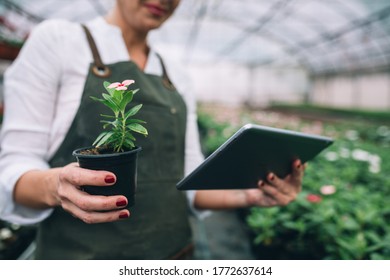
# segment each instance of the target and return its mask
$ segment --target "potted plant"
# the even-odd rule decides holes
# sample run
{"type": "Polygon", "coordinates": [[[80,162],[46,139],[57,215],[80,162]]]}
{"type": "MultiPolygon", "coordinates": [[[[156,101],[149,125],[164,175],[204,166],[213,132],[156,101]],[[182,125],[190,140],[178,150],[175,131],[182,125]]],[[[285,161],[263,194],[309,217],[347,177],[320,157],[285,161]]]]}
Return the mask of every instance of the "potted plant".
{"type": "Polygon", "coordinates": [[[137,105],[128,109],[127,108],[133,99],[134,94],[140,89],[131,90],[127,87],[134,83],[134,80],[126,80],[121,83],[118,82],[112,83],[105,81],[103,85],[107,92],[102,94],[102,99],[90,96],[92,99],[105,105],[112,111],[113,115],[105,115],[101,114],[104,131],[97,137],[92,146],[77,149],[72,152],[81,167],[94,170],[105,170],[113,172],[116,176],[116,181],[114,185],[105,187],[87,186],[83,186],[83,189],[90,194],[99,195],[125,195],[128,200],[127,208],[135,204],[135,195],[137,184],[137,157],[142,148],[135,145],[136,139],[133,134],[138,133],[147,136],[148,134],[147,130],[143,125],[144,121],[132,117],[141,109],[142,104],[137,105]]]}

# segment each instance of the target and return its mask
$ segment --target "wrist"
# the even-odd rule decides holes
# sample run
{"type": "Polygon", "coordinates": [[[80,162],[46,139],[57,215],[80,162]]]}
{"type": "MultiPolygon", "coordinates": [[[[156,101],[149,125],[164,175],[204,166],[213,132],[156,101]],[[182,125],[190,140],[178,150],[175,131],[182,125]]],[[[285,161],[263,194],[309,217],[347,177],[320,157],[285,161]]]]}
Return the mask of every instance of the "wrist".
{"type": "Polygon", "coordinates": [[[198,209],[231,209],[242,208],[250,206],[249,199],[248,195],[247,195],[245,190],[208,190],[204,191],[197,191],[195,198],[195,207],[198,209]]]}
{"type": "Polygon", "coordinates": [[[58,192],[57,192],[59,168],[54,169],[44,170],[33,170],[29,171],[22,175],[16,184],[14,190],[14,198],[15,202],[21,205],[32,208],[37,209],[45,209],[54,207],[59,205],[58,192]]]}
{"type": "Polygon", "coordinates": [[[42,172],[45,172],[44,178],[45,194],[45,202],[44,202],[47,206],[48,207],[52,208],[60,205],[60,201],[58,193],[59,177],[59,173],[62,168],[54,168],[56,169],[52,169],[42,172]]]}

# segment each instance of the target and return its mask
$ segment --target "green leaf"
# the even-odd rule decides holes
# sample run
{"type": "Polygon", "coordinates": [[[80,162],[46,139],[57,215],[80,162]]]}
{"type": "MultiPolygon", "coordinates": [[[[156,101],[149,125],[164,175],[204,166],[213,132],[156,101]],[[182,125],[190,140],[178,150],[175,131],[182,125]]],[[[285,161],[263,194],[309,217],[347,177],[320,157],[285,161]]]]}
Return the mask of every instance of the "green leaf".
{"type": "Polygon", "coordinates": [[[355,246],[353,245],[351,241],[344,240],[341,238],[340,238],[336,240],[336,243],[341,247],[345,249],[349,252],[351,253],[355,251],[355,246]]]}
{"type": "MultiPolygon", "coordinates": [[[[114,111],[114,113],[118,111],[116,106],[115,103],[111,104],[113,103],[105,99],[95,98],[97,97],[90,96],[91,99],[95,101],[97,101],[103,104],[108,107],[113,111],[114,111]]],[[[104,95],[104,94],[105,93],[101,94],[104,95]]]]}
{"type": "Polygon", "coordinates": [[[254,240],[254,244],[258,245],[262,243],[262,241],[266,238],[264,236],[260,235],[258,235],[254,240]]]}
{"type": "Polygon", "coordinates": [[[147,129],[143,126],[137,123],[131,123],[133,124],[129,124],[127,127],[133,131],[141,134],[146,135],[144,136],[148,135],[147,129]]]}
{"type": "Polygon", "coordinates": [[[102,93],[103,98],[108,101],[117,106],[118,106],[117,102],[116,101],[112,96],[108,94],[102,93]]]}
{"type": "Polygon", "coordinates": [[[136,139],[130,132],[127,132],[125,138],[125,139],[129,139],[133,141],[137,140],[136,139]]]}
{"type": "Polygon", "coordinates": [[[104,129],[108,128],[106,127],[110,125],[111,125],[115,127],[117,126],[117,122],[116,120],[112,121],[101,120],[101,121],[99,122],[104,123],[103,128],[104,129]]]}
{"type": "Polygon", "coordinates": [[[113,95],[115,91],[115,88],[108,88],[108,87],[111,83],[107,81],[104,81],[103,86],[104,84],[104,86],[108,93],[109,91],[110,95],[113,95]]]}
{"type": "Polygon", "coordinates": [[[132,101],[133,97],[133,92],[131,91],[125,91],[122,96],[122,101],[121,99],[120,106],[121,110],[124,110],[128,104],[132,101]]]}
{"type": "Polygon", "coordinates": [[[121,91],[115,90],[113,94],[112,95],[112,96],[117,104],[120,105],[121,102],[123,98],[123,91],[121,91]]]}
{"type": "Polygon", "coordinates": [[[109,139],[113,134],[113,132],[109,131],[111,132],[104,132],[103,138],[102,136],[101,138],[97,143],[95,146],[98,147],[102,145],[107,143],[109,139]]]}
{"type": "Polygon", "coordinates": [[[132,123],[141,123],[146,124],[146,122],[142,120],[138,119],[127,119],[126,121],[126,125],[128,125],[132,123]]]}
{"type": "Polygon", "coordinates": [[[135,115],[141,108],[142,106],[142,104],[138,104],[140,105],[137,105],[131,108],[125,115],[125,120],[131,116],[135,115]]]}
{"type": "Polygon", "coordinates": [[[111,118],[116,119],[116,117],[111,115],[100,114],[100,116],[108,118],[111,118]]]}
{"type": "Polygon", "coordinates": [[[107,81],[104,81],[103,84],[105,88],[109,88],[108,87],[111,83],[107,81]]]}
{"type": "Polygon", "coordinates": [[[134,148],[135,146],[134,142],[129,139],[125,139],[125,145],[123,146],[130,148],[134,148]]]}
{"type": "Polygon", "coordinates": [[[103,93],[102,95],[104,99],[109,103],[107,104],[105,104],[109,107],[115,112],[118,112],[120,108],[119,107],[119,106],[115,101],[110,95],[106,94],[103,93]]]}
{"type": "Polygon", "coordinates": [[[367,247],[366,252],[373,252],[385,247],[386,245],[386,243],[385,242],[382,242],[378,243],[374,245],[367,247]]]}
{"type": "Polygon", "coordinates": [[[114,113],[118,111],[117,110],[115,106],[111,105],[111,103],[109,101],[102,99],[97,98],[92,96],[90,96],[91,98],[92,99],[96,101],[100,102],[111,109],[114,113]]]}
{"type": "Polygon", "coordinates": [[[121,136],[122,136],[120,132],[116,131],[114,131],[113,134],[109,140],[110,140],[110,143],[119,143],[121,140],[121,136]]]}
{"type": "Polygon", "coordinates": [[[93,146],[97,146],[95,144],[99,142],[102,137],[104,137],[104,135],[108,132],[102,132],[101,135],[100,133],[98,137],[97,137],[93,143],[93,146]]]}
{"type": "Polygon", "coordinates": [[[103,99],[97,98],[93,96],[91,96],[89,97],[95,101],[98,101],[103,103],[105,100],[103,99]]]}

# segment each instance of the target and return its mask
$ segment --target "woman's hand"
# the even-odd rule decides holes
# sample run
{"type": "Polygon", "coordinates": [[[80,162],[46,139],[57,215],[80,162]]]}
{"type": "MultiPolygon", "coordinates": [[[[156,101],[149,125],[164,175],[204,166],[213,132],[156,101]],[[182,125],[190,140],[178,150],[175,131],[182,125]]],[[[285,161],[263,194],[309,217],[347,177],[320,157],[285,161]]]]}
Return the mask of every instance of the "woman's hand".
{"type": "Polygon", "coordinates": [[[260,180],[258,183],[258,189],[252,189],[244,190],[246,197],[247,205],[250,206],[271,207],[274,206],[283,206],[287,205],[294,200],[301,190],[301,186],[305,167],[298,159],[293,164],[292,168],[292,172],[283,179],[278,178],[277,176],[272,173],[267,175],[267,180],[265,181],[260,180]]]}
{"type": "Polygon", "coordinates": [[[87,185],[91,185],[99,187],[103,187],[111,185],[115,183],[116,178],[113,173],[105,171],[97,171],[80,168],[77,163],[72,163],[62,168],[58,174],[57,193],[57,204],[75,217],[78,218],[86,223],[95,223],[110,222],[130,217],[130,212],[126,209],[122,209],[128,202],[125,196],[118,195],[114,196],[109,196],[91,195],[81,190],[80,186],[87,185]]]}
{"type": "Polygon", "coordinates": [[[301,187],[305,166],[301,164],[300,160],[293,161],[292,172],[283,179],[281,179],[271,173],[267,175],[267,181],[258,181],[258,188],[254,189],[221,190],[201,190],[196,192],[194,204],[195,208],[200,209],[230,209],[257,206],[263,207],[284,206],[293,201],[301,190],[301,187]]]}

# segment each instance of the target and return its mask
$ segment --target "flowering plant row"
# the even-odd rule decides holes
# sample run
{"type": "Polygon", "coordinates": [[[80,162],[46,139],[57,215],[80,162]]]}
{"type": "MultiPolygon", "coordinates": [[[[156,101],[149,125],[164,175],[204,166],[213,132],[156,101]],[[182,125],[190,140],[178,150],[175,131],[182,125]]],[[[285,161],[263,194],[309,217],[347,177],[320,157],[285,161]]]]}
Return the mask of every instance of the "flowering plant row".
{"type": "MultiPolygon", "coordinates": [[[[283,208],[261,209],[252,209],[247,218],[247,222],[252,230],[259,258],[314,259],[390,259],[390,205],[388,201],[390,197],[390,182],[387,178],[386,170],[390,170],[390,154],[382,152],[389,146],[387,142],[377,141],[373,142],[362,139],[348,139],[348,133],[341,133],[339,138],[330,149],[308,164],[303,183],[303,190],[295,202],[283,208]]],[[[375,134],[380,130],[375,130],[371,133],[375,134]]]]}
{"type": "MultiPolygon", "coordinates": [[[[284,207],[262,208],[252,208],[245,211],[245,219],[249,227],[253,249],[258,259],[390,259],[390,190],[390,181],[388,177],[390,166],[390,155],[387,151],[390,146],[390,126],[358,123],[319,124],[319,122],[304,122],[297,120],[287,128],[285,123],[266,123],[278,127],[298,130],[312,128],[316,133],[328,135],[336,139],[335,143],[308,164],[303,181],[303,190],[294,202],[284,207]]],[[[199,120],[207,154],[211,153],[210,148],[217,147],[234,131],[229,123],[216,123],[210,116],[201,114],[199,120]]],[[[245,121],[251,120],[248,112],[245,116],[245,121]]],[[[269,121],[274,115],[270,114],[264,121],[269,121]]]]}

